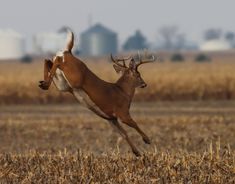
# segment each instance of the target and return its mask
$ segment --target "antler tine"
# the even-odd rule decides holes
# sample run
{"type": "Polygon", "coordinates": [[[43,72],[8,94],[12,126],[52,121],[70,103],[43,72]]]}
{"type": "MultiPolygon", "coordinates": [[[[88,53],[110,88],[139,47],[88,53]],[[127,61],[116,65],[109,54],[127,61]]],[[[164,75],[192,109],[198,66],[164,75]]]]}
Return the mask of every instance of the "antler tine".
{"type": "Polygon", "coordinates": [[[111,53],[111,60],[116,64],[119,66],[124,67],[122,65],[118,63],[118,60],[114,59],[111,53]]]}
{"type": "Polygon", "coordinates": [[[126,61],[127,60],[131,59],[133,57],[131,55],[125,58],[124,56],[122,60],[126,61]]]}
{"type": "Polygon", "coordinates": [[[111,60],[116,64],[119,66],[123,67],[127,67],[125,61],[129,60],[130,58],[131,60],[131,56],[130,56],[126,58],[123,57],[122,59],[117,58],[119,59],[114,59],[111,53],[111,60]],[[121,62],[122,60],[123,65],[119,64],[119,62],[121,62]]]}
{"type": "Polygon", "coordinates": [[[151,59],[143,59],[145,60],[141,59],[139,52],[138,53],[139,59],[140,61],[136,66],[137,69],[139,65],[140,66],[142,64],[153,62],[156,60],[154,55],[152,55],[151,59]]]}
{"type": "Polygon", "coordinates": [[[139,50],[138,49],[138,53],[139,61],[141,61],[141,58],[139,50]]]}

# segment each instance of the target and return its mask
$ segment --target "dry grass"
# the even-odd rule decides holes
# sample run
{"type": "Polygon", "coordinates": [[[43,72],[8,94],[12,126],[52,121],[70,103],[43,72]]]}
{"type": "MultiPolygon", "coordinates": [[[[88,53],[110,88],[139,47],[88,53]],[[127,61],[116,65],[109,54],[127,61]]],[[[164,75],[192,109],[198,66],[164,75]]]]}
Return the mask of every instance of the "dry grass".
{"type": "MultiPolygon", "coordinates": [[[[139,89],[136,94],[135,101],[170,100],[215,100],[235,99],[235,77],[234,72],[235,64],[234,60],[235,58],[234,54],[228,56],[224,55],[214,57],[212,62],[206,63],[196,63],[192,61],[192,57],[188,57],[187,61],[182,63],[172,63],[168,61],[162,62],[157,62],[153,64],[146,64],[140,68],[143,77],[149,86],[144,89],[139,89]]],[[[13,103],[31,103],[70,102],[74,102],[74,98],[69,95],[58,93],[53,86],[48,92],[43,91],[38,88],[38,81],[43,79],[43,61],[35,61],[34,63],[22,65],[16,62],[0,62],[0,104],[13,103]]],[[[117,81],[118,76],[114,71],[111,64],[106,61],[109,58],[96,60],[92,59],[84,59],[84,61],[92,61],[85,63],[101,78],[111,82],[117,81]]]]}
{"type": "Polygon", "coordinates": [[[234,183],[234,174],[235,170],[234,163],[234,154],[227,153],[218,158],[213,154],[206,152],[203,154],[175,153],[171,154],[167,153],[160,153],[156,152],[147,154],[138,159],[131,156],[123,156],[117,153],[96,157],[92,154],[88,154],[84,155],[81,151],[73,154],[62,152],[56,154],[31,152],[31,153],[24,155],[6,155],[0,155],[0,182],[3,183],[82,183],[126,183],[130,184],[157,183],[214,183],[219,184],[228,183],[234,183]]]}
{"type": "Polygon", "coordinates": [[[139,158],[135,158],[127,145],[105,120],[100,119],[84,108],[76,105],[18,106],[0,106],[0,183],[7,183],[235,183],[235,135],[235,106],[234,102],[209,102],[165,103],[138,103],[133,105],[132,113],[139,125],[150,137],[152,141],[152,145],[145,145],[139,135],[132,129],[125,126],[131,138],[144,155],[139,158]]]}

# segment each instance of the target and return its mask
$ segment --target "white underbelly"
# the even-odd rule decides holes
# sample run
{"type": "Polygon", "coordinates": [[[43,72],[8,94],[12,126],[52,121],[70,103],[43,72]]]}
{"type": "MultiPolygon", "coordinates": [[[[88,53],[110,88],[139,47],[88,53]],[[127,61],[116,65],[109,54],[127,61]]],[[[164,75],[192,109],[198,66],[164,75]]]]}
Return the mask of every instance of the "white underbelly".
{"type": "Polygon", "coordinates": [[[83,105],[87,107],[91,110],[96,114],[102,117],[109,118],[111,118],[103,112],[90,98],[82,89],[73,89],[73,93],[76,99],[83,105]]]}
{"type": "Polygon", "coordinates": [[[59,91],[69,91],[71,89],[70,85],[65,76],[63,72],[63,70],[62,72],[59,68],[58,70],[57,68],[55,76],[53,77],[53,81],[55,85],[59,91]]]}
{"type": "Polygon", "coordinates": [[[57,68],[55,76],[53,79],[53,81],[55,85],[59,91],[72,91],[72,92],[75,97],[81,104],[85,106],[99,116],[105,118],[109,119],[110,117],[103,112],[90,98],[82,89],[72,88],[72,87],[69,83],[69,82],[66,78],[62,70],[58,69],[57,68]]]}

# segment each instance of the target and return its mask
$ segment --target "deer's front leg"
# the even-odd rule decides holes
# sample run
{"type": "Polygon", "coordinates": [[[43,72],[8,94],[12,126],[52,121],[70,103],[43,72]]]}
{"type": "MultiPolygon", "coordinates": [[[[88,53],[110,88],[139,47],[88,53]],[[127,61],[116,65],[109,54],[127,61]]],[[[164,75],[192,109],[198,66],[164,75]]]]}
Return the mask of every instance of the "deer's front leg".
{"type": "Polygon", "coordinates": [[[120,118],[122,122],[129,126],[133,128],[141,135],[143,140],[146,144],[150,144],[151,142],[148,136],[141,130],[137,124],[131,117],[129,113],[129,112],[125,113],[121,113],[119,114],[119,118],[120,118]]]}
{"type": "Polygon", "coordinates": [[[120,134],[127,142],[131,148],[133,153],[137,156],[141,156],[140,152],[138,150],[132,142],[124,129],[119,123],[118,120],[117,120],[113,119],[115,120],[110,120],[112,126],[113,125],[120,134]]]}
{"type": "Polygon", "coordinates": [[[53,64],[51,60],[45,60],[44,67],[44,81],[39,81],[39,87],[44,90],[48,90],[50,86],[54,76],[57,68],[59,67],[61,63],[61,59],[58,57],[56,57],[53,64]]]}

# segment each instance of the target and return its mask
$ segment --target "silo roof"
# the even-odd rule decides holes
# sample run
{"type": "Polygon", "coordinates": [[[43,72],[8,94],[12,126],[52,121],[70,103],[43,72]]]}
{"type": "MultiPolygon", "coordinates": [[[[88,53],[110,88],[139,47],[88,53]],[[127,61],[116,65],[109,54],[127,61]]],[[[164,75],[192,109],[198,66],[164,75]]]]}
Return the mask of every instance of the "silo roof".
{"type": "Polygon", "coordinates": [[[11,29],[0,29],[0,35],[6,37],[4,36],[9,36],[17,38],[23,38],[23,36],[19,33],[11,29]]]}
{"type": "Polygon", "coordinates": [[[97,34],[103,34],[116,35],[116,33],[105,27],[101,24],[97,24],[93,26],[89,28],[89,29],[82,33],[82,35],[92,34],[96,33],[95,34],[99,33],[97,34]]]}

